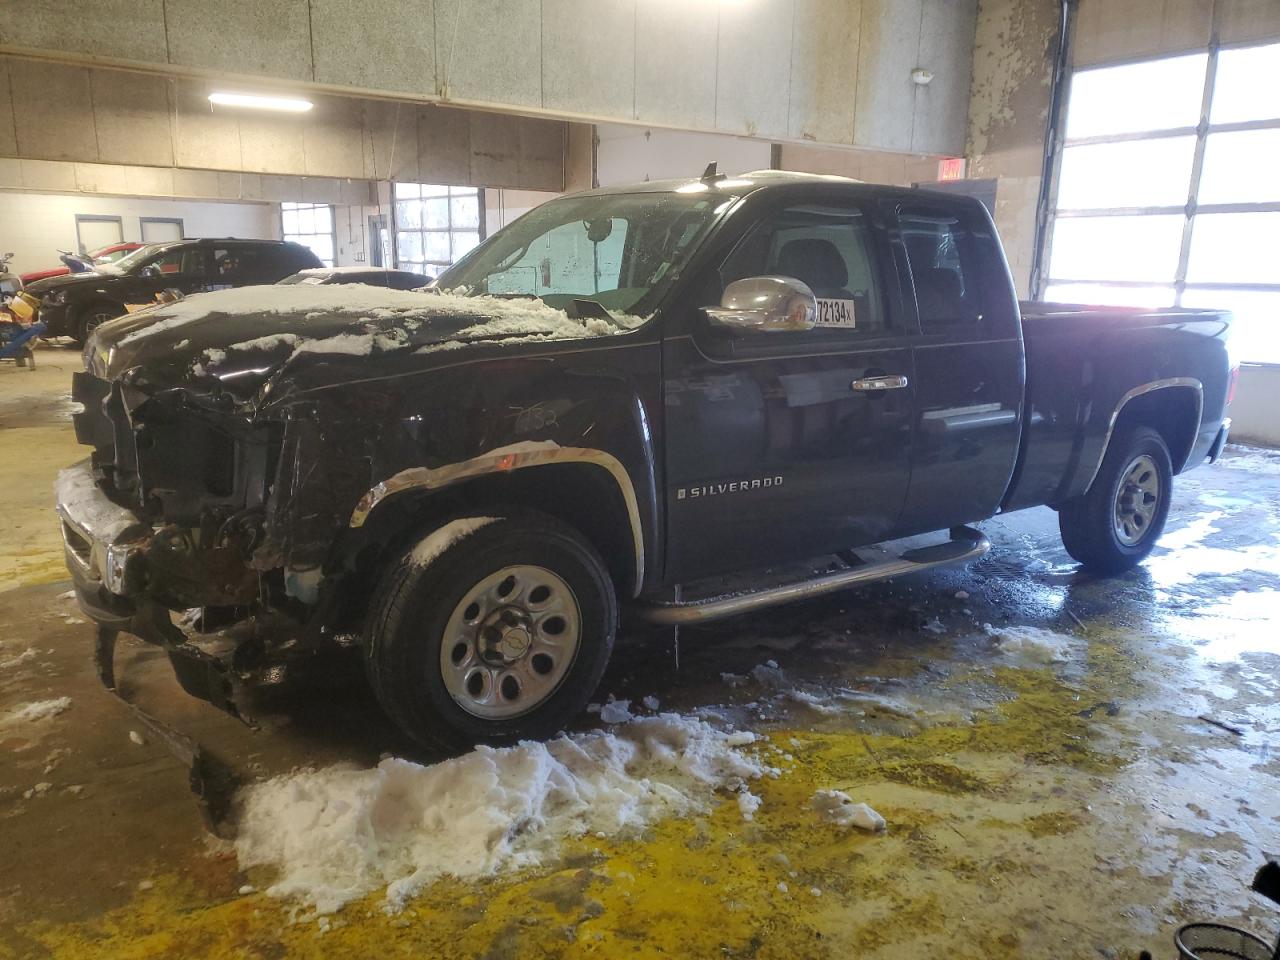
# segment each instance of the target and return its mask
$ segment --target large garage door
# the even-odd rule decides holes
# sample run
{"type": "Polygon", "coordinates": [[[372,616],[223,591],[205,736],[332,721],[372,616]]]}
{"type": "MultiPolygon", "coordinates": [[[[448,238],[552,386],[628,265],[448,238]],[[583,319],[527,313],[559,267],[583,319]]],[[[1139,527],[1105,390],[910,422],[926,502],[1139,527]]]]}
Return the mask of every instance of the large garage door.
{"type": "Polygon", "coordinates": [[[1072,80],[1058,179],[1045,299],[1061,301],[1152,306],[1226,307],[1236,311],[1234,342],[1242,360],[1280,363],[1280,279],[1273,250],[1280,228],[1280,91],[1274,78],[1280,45],[1215,48],[1208,52],[1077,71],[1072,80]]]}

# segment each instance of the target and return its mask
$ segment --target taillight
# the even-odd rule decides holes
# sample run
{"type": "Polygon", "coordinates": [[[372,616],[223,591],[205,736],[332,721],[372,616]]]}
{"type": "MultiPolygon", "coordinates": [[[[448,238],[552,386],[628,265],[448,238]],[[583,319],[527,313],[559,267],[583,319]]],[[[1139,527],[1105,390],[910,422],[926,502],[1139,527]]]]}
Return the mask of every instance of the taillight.
{"type": "Polygon", "coordinates": [[[1239,378],[1240,368],[1238,364],[1230,369],[1226,404],[1229,405],[1233,402],[1239,378]]]}

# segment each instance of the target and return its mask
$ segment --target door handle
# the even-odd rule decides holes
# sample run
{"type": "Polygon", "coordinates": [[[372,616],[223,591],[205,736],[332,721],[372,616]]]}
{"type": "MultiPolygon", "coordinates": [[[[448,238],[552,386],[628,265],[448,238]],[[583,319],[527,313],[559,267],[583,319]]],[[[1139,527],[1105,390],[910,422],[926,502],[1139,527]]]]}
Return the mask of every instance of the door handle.
{"type": "Polygon", "coordinates": [[[851,389],[856,392],[865,393],[871,393],[906,388],[909,382],[907,376],[897,375],[884,375],[861,378],[851,382],[851,389]]]}

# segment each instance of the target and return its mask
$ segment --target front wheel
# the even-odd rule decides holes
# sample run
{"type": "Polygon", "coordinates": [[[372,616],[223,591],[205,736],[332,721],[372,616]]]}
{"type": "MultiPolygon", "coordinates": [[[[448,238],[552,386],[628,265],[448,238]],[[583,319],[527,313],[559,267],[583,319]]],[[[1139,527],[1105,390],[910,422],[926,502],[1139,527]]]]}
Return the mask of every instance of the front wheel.
{"type": "Polygon", "coordinates": [[[609,659],[617,623],[616,599],[608,572],[594,548],[573,529],[551,517],[523,512],[502,516],[457,518],[426,535],[383,575],[372,604],[365,637],[366,666],[376,694],[388,716],[416,741],[428,747],[452,749],[553,736],[581,711],[595,689],[609,659]]]}
{"type": "Polygon", "coordinates": [[[1059,513],[1060,532],[1067,552],[1089,570],[1104,575],[1118,574],[1135,566],[1148,556],[1162,532],[1168,515],[1172,490],[1172,466],[1167,446],[1159,434],[1147,427],[1132,427],[1113,437],[1098,473],[1087,493],[1061,506],[1059,513]]]}

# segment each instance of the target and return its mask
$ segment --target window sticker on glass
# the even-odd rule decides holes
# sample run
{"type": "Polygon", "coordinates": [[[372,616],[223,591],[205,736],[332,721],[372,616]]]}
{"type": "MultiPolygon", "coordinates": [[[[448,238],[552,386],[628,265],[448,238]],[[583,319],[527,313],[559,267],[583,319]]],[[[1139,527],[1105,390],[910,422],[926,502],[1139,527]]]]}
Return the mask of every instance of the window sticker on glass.
{"type": "Polygon", "coordinates": [[[852,329],[856,327],[856,301],[848,299],[838,299],[816,298],[817,307],[816,326],[852,329]]]}

